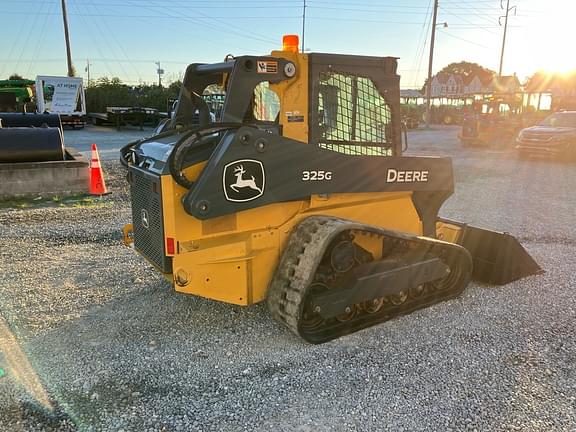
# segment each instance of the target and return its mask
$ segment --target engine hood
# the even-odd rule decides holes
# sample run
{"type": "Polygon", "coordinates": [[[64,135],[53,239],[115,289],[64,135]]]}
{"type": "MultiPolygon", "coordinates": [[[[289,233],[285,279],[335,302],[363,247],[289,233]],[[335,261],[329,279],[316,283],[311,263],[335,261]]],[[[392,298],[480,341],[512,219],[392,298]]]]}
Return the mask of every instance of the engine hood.
{"type": "Polygon", "coordinates": [[[554,135],[561,134],[576,134],[576,127],[558,127],[546,126],[536,125],[538,126],[533,126],[525,129],[521,132],[526,132],[536,134],[554,135]]]}

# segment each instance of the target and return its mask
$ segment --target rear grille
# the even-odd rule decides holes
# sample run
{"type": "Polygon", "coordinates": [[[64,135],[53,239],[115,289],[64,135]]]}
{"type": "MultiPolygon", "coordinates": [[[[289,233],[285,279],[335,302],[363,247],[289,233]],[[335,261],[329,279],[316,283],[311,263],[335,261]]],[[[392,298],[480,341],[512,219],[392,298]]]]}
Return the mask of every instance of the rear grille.
{"type": "Polygon", "coordinates": [[[171,258],[165,256],[164,245],[164,237],[162,207],[162,200],[160,182],[160,177],[141,170],[136,168],[131,168],[131,189],[132,213],[134,236],[134,244],[136,249],[159,268],[162,272],[171,273],[171,258]]]}

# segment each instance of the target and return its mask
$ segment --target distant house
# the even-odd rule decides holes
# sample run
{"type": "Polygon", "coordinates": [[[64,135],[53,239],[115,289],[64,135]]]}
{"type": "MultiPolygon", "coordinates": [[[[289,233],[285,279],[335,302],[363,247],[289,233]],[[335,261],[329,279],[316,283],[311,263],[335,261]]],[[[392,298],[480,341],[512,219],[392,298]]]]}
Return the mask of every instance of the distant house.
{"type": "Polygon", "coordinates": [[[431,92],[430,90],[431,97],[441,97],[446,96],[447,80],[448,82],[449,75],[444,73],[438,73],[432,78],[431,87],[431,92]]]}
{"type": "Polygon", "coordinates": [[[461,75],[451,74],[448,79],[446,85],[446,96],[461,96],[464,89],[464,84],[461,75]]]}
{"type": "Polygon", "coordinates": [[[465,85],[464,92],[467,95],[482,94],[484,89],[484,86],[478,75],[474,75],[471,79],[469,79],[467,84],[465,85]]]}
{"type": "Polygon", "coordinates": [[[431,87],[431,97],[457,97],[461,96],[464,90],[464,83],[461,76],[454,74],[438,73],[433,77],[431,87]]]}
{"type": "Polygon", "coordinates": [[[454,98],[485,94],[514,94],[521,92],[521,85],[516,75],[497,77],[490,77],[484,81],[477,75],[468,78],[465,84],[463,75],[443,73],[438,73],[433,78],[431,84],[431,97],[436,98],[443,98],[441,97],[454,98]]]}

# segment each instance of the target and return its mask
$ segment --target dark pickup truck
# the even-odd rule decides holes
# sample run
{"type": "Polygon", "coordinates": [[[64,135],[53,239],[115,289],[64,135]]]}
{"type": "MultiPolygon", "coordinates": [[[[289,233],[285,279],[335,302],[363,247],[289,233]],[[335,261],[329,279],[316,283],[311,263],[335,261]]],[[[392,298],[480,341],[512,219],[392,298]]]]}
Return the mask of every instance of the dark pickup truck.
{"type": "Polygon", "coordinates": [[[565,111],[552,114],[547,117],[537,125],[521,130],[516,139],[516,148],[520,157],[542,157],[574,161],[576,161],[576,111],[565,111]]]}

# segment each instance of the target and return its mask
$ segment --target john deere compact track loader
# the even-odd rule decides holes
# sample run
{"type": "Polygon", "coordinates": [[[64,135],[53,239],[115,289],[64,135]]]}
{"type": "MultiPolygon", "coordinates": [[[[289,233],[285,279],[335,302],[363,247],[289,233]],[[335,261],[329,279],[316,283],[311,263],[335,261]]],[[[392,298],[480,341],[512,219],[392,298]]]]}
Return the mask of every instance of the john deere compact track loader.
{"type": "Polygon", "coordinates": [[[182,292],[245,306],[266,300],[272,316],[307,341],[318,344],[459,295],[473,276],[499,284],[541,271],[539,267],[512,236],[438,219],[438,210],[454,188],[451,159],[402,156],[397,58],[298,53],[297,42],[267,56],[241,56],[216,64],[192,64],[187,68],[175,113],[164,133],[125,146],[121,159],[127,167],[131,191],[133,224],[125,228],[126,239],[182,292]],[[217,113],[211,113],[202,95],[214,91],[225,94],[224,107],[217,113]]]}

